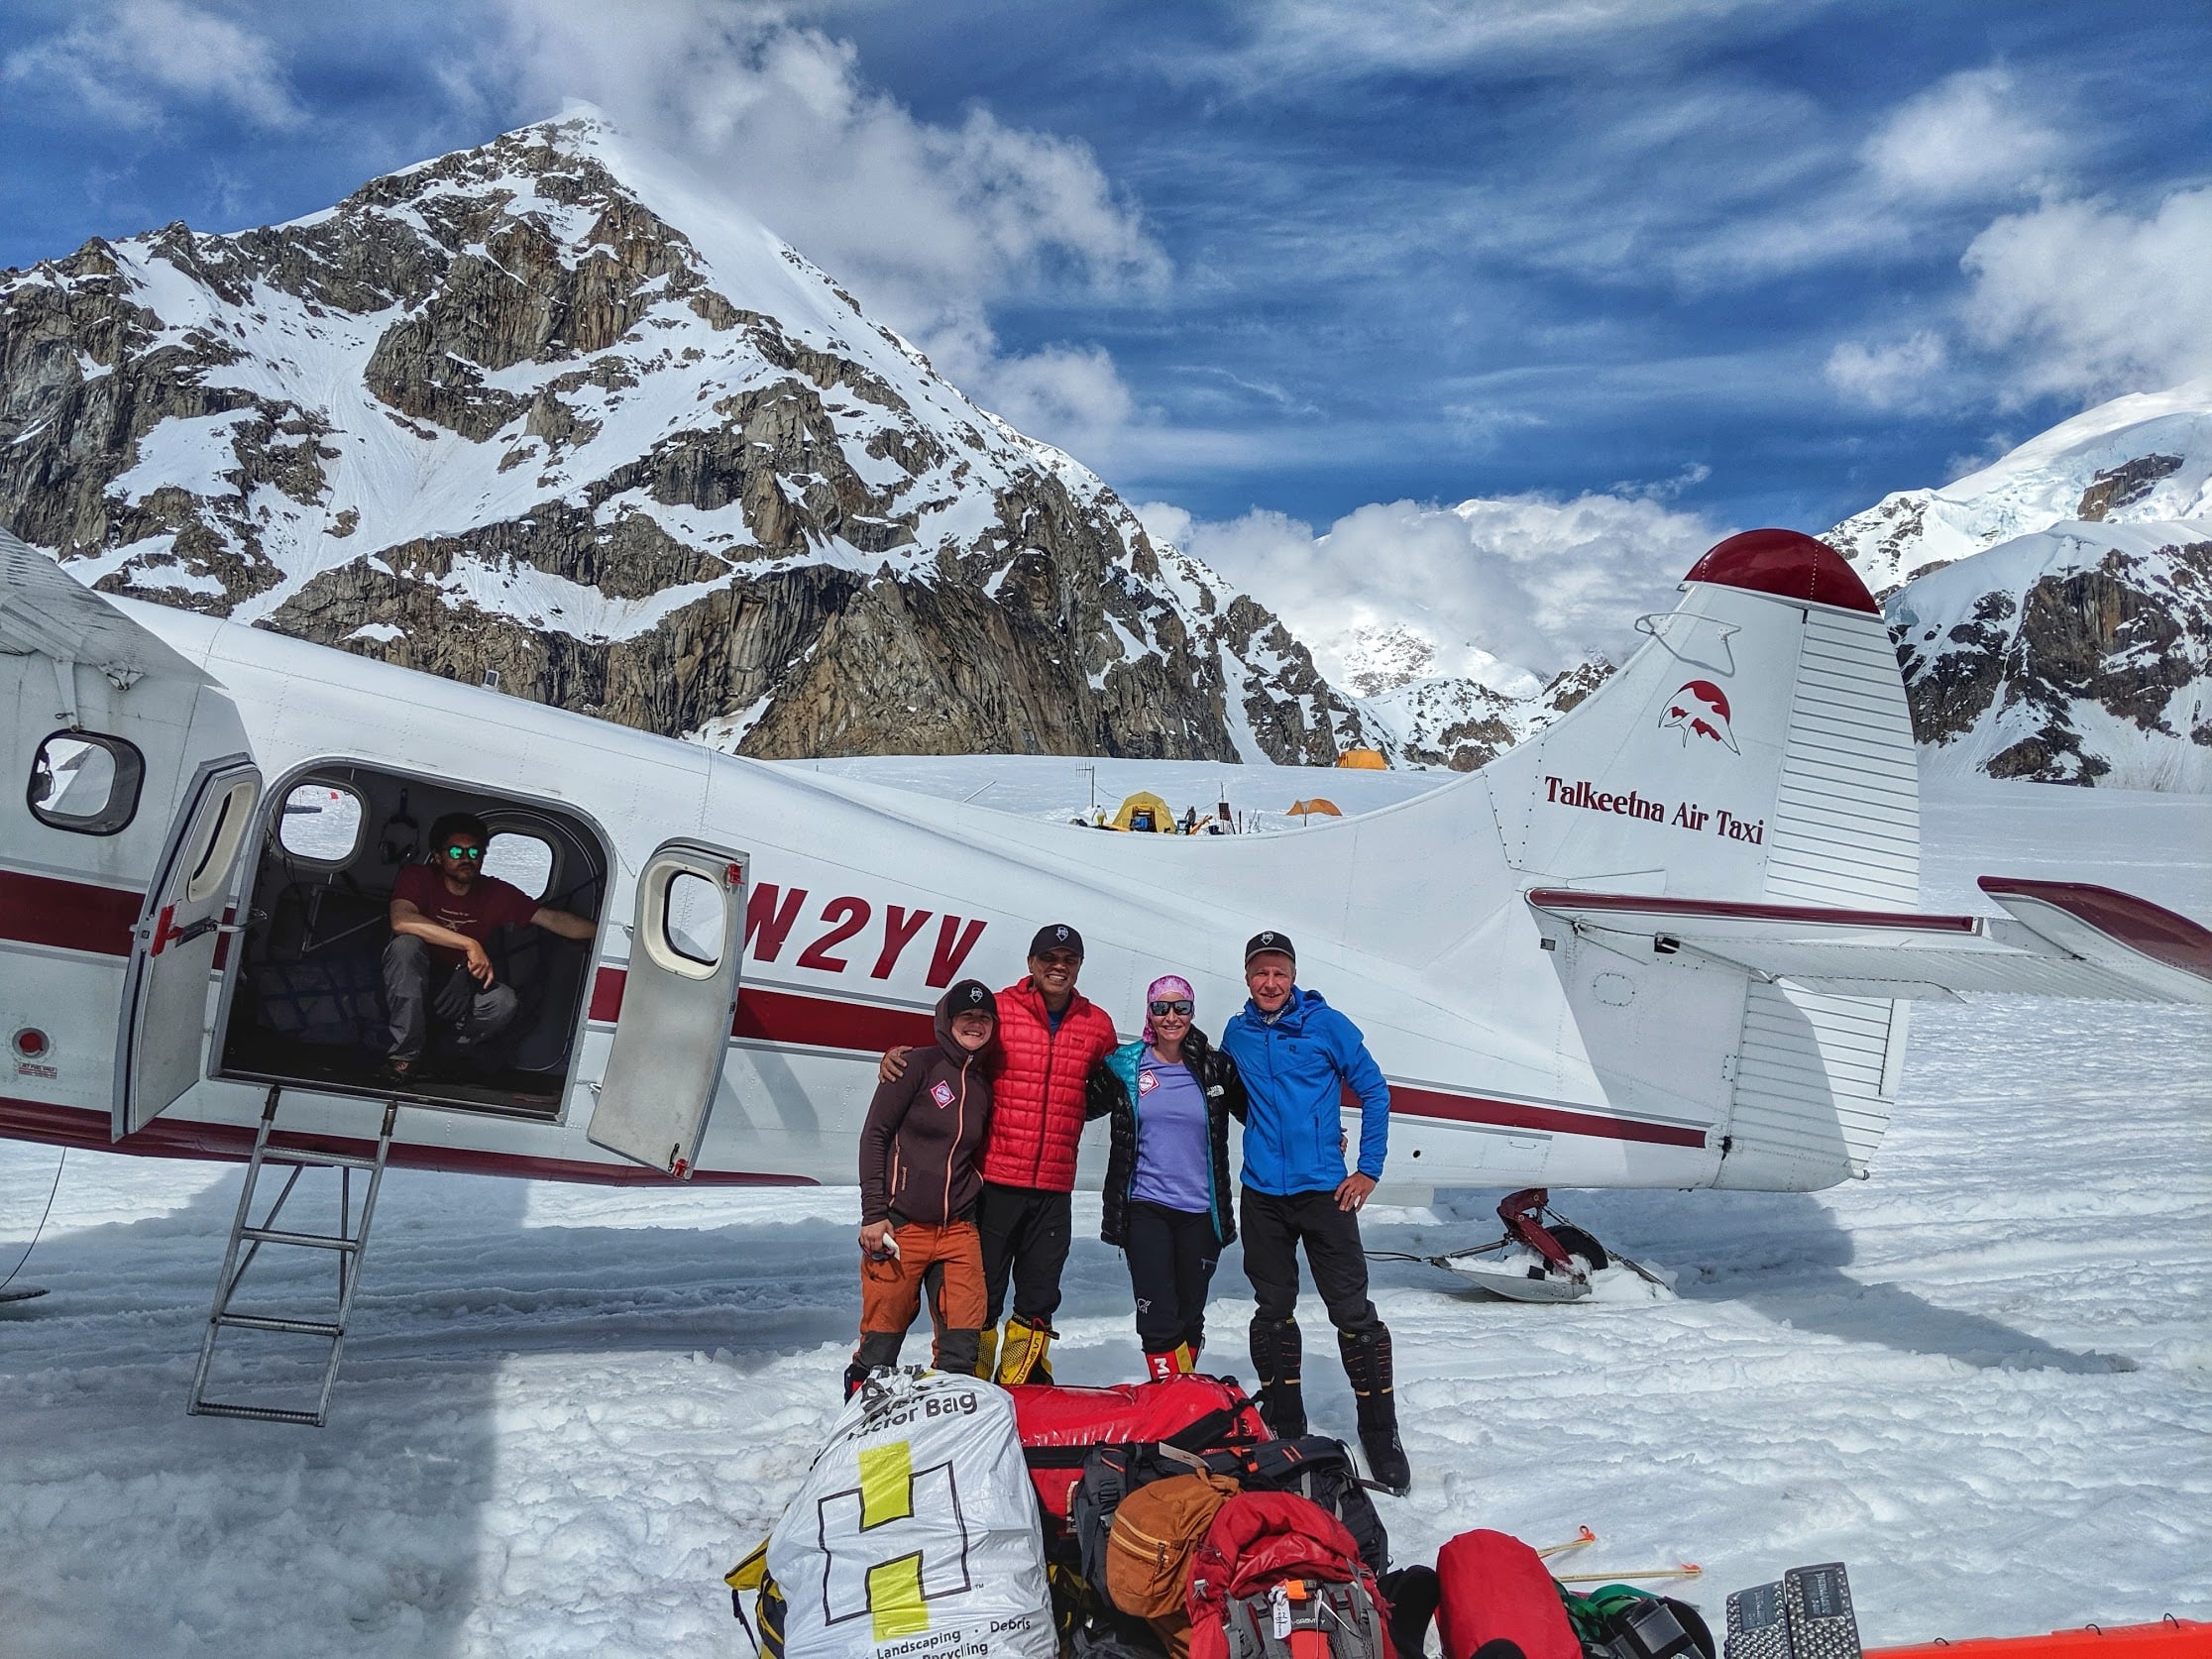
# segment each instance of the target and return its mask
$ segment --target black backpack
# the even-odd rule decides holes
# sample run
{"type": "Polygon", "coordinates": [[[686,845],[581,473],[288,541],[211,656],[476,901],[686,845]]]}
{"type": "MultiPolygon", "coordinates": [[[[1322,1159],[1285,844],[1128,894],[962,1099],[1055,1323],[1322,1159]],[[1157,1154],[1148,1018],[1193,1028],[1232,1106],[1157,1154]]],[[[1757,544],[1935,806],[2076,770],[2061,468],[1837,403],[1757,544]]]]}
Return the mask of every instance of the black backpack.
{"type": "Polygon", "coordinates": [[[1335,1516],[1352,1536],[1368,1569],[1379,1578],[1389,1569],[1386,1529],[1344,1442],[1324,1436],[1309,1436],[1264,1441],[1249,1447],[1207,1454],[1206,1462],[1213,1472],[1236,1479],[1247,1491],[1291,1493],[1309,1499],[1335,1516]]]}

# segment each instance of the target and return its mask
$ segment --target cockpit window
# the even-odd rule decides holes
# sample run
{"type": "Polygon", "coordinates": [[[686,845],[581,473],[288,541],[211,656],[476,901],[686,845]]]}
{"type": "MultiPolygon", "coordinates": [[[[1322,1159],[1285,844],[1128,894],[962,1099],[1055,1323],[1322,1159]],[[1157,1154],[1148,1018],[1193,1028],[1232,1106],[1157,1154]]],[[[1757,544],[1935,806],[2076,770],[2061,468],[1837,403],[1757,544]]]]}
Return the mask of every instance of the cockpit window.
{"type": "Polygon", "coordinates": [[[135,816],[144,777],[144,760],[139,750],[125,739],[93,732],[68,731],[54,733],[40,745],[28,783],[27,802],[34,817],[51,828],[93,835],[111,835],[125,829],[135,816]]]}

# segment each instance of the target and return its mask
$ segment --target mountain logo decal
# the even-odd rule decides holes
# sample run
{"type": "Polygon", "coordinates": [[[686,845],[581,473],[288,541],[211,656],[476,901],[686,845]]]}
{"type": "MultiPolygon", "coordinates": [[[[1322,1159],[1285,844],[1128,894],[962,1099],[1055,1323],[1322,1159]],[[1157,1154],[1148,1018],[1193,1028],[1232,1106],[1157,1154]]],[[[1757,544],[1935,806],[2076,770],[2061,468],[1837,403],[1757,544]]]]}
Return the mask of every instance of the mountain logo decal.
{"type": "Polygon", "coordinates": [[[1741,753],[1732,733],[1729,703],[1724,693],[1714,683],[1703,679],[1687,682],[1668,700],[1659,722],[1660,728],[1680,730],[1685,749],[1696,739],[1713,740],[1732,752],[1741,753]]]}

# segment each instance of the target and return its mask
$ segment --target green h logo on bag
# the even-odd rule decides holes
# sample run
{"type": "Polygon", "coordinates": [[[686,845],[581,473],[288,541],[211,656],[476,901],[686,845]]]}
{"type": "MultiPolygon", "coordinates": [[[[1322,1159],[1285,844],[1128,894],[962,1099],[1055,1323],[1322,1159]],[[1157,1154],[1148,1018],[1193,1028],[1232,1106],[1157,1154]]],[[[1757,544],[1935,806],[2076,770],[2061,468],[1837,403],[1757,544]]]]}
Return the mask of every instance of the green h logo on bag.
{"type": "Polygon", "coordinates": [[[823,1592],[825,1624],[832,1625],[867,1615],[876,1642],[929,1630],[929,1603],[969,1592],[968,1534],[949,1461],[918,1472],[912,1469],[910,1442],[902,1441],[862,1449],[857,1455],[860,1486],[819,1499],[819,1542],[825,1557],[823,1592]]]}

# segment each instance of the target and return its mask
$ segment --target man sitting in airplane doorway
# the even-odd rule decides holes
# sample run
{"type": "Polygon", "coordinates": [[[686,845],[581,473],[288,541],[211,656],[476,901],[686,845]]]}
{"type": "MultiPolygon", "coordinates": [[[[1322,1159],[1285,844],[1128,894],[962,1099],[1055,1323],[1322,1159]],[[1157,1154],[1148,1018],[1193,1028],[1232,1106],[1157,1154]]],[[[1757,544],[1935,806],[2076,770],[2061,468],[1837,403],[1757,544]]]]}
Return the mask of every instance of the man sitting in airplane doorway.
{"type": "Polygon", "coordinates": [[[391,1043],[385,1071],[394,1082],[418,1077],[432,1022],[451,1031],[454,1050],[472,1060],[515,1018],[521,1000],[512,985],[500,983],[485,944],[499,927],[534,925],[567,940],[588,940],[596,936],[596,923],[566,911],[543,906],[513,886],[481,871],[490,836],[485,823],[469,814],[447,814],[432,827],[430,862],[402,867],[395,881],[387,914],[392,936],[384,952],[383,972],[391,1043]]]}

